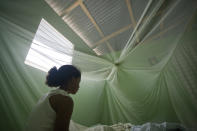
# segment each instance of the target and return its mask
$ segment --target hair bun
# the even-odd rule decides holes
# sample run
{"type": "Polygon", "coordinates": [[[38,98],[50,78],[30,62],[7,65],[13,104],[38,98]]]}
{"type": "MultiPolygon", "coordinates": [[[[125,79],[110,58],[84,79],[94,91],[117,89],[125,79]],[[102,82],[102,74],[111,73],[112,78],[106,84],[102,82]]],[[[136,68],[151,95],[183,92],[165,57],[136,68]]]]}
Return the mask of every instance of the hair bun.
{"type": "Polygon", "coordinates": [[[46,78],[46,84],[50,87],[56,87],[60,85],[60,83],[58,75],[58,71],[56,67],[55,66],[49,70],[48,73],[47,77],[46,78]]]}
{"type": "Polygon", "coordinates": [[[49,70],[48,73],[51,74],[57,73],[58,71],[55,65],[54,67],[49,70]]]}

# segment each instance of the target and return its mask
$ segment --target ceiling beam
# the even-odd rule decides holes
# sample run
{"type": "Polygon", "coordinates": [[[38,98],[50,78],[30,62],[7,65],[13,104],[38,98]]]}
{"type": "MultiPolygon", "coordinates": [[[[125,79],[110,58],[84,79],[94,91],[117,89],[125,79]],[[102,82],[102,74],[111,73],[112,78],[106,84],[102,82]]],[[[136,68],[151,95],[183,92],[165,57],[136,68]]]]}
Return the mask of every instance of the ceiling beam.
{"type": "Polygon", "coordinates": [[[81,1],[76,1],[76,2],[64,10],[63,11],[61,15],[60,13],[60,17],[64,17],[63,16],[71,11],[78,6],[79,6],[80,2],[81,1]]]}
{"type": "Polygon", "coordinates": [[[164,27],[164,25],[163,20],[160,24],[160,29],[161,31],[164,27]]]}
{"type": "Polygon", "coordinates": [[[188,23],[187,31],[191,31],[193,29],[192,26],[194,25],[195,19],[197,15],[197,8],[191,17],[189,22],[188,23]]]}
{"type": "Polygon", "coordinates": [[[99,46],[97,45],[101,44],[106,41],[112,38],[125,31],[131,28],[133,26],[131,24],[127,26],[122,28],[119,30],[115,32],[114,32],[111,34],[105,37],[99,41],[94,44],[94,46],[99,46]]]}
{"type": "MultiPolygon", "coordinates": [[[[136,21],[133,14],[133,10],[132,9],[130,0],[125,0],[126,2],[129,13],[132,25],[133,25],[133,28],[137,27],[136,26],[136,21]]],[[[140,41],[138,37],[137,36],[136,40],[138,44],[139,42],[140,41]]]]}
{"type": "Polygon", "coordinates": [[[180,20],[174,24],[170,26],[169,27],[164,29],[164,30],[160,32],[145,40],[144,41],[143,43],[145,43],[152,40],[153,39],[160,37],[162,35],[168,31],[174,28],[183,22],[183,20],[184,19],[180,20]]]}
{"type": "MultiPolygon", "coordinates": [[[[90,13],[83,3],[83,1],[81,0],[77,0],[80,2],[80,6],[84,12],[88,17],[93,24],[96,28],[102,38],[104,37],[104,35],[100,28],[94,19],[91,15],[90,13]]],[[[110,43],[106,41],[107,46],[109,49],[109,50],[113,52],[114,50],[110,44],[110,43]]]]}
{"type": "Polygon", "coordinates": [[[130,0],[126,0],[126,2],[128,9],[130,17],[133,27],[137,26],[136,25],[136,21],[134,17],[133,12],[131,6],[130,0]]]}
{"type": "Polygon", "coordinates": [[[78,0],[80,1],[80,5],[85,14],[87,15],[90,20],[96,28],[100,35],[100,36],[104,37],[104,35],[100,28],[99,27],[94,19],[91,15],[88,10],[83,3],[82,0],[78,0]]]}
{"type": "Polygon", "coordinates": [[[110,51],[113,52],[114,52],[114,50],[108,41],[106,41],[106,44],[110,51]]]}

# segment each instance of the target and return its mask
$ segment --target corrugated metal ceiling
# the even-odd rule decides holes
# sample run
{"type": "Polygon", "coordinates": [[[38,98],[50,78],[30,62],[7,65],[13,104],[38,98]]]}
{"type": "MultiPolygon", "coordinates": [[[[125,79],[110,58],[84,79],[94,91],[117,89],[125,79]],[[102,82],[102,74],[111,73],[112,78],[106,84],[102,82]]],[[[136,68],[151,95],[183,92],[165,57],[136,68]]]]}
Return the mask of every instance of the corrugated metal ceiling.
{"type": "Polygon", "coordinates": [[[65,9],[66,9],[76,2],[76,0],[45,0],[55,11],[58,15],[61,15],[65,9]]]}
{"type": "Polygon", "coordinates": [[[94,50],[97,55],[101,55],[116,51],[123,49],[129,38],[132,32],[135,25],[139,19],[148,1],[146,0],[45,0],[64,21],[76,32],[92,50],[94,50]],[[132,9],[129,12],[129,6],[132,9]],[[130,18],[133,17],[133,21],[132,18],[130,18]]]}

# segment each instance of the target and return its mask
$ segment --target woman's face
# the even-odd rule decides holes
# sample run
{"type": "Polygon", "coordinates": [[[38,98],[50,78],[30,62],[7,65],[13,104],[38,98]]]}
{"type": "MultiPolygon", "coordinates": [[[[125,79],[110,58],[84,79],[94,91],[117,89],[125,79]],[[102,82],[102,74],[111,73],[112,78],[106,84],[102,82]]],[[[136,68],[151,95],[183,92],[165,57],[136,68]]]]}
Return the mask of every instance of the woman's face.
{"type": "Polygon", "coordinates": [[[78,78],[74,78],[74,76],[71,80],[69,92],[72,94],[76,94],[79,88],[79,84],[81,79],[80,77],[78,78]]]}

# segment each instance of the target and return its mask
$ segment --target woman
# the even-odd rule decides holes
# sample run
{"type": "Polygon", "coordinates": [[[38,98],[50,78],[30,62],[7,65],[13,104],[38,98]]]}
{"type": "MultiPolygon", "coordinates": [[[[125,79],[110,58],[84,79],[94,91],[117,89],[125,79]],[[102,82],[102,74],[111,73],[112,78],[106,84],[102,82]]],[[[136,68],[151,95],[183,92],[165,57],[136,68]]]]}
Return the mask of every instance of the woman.
{"type": "Polygon", "coordinates": [[[46,78],[46,84],[50,87],[59,87],[56,89],[52,90],[40,99],[38,103],[31,113],[27,127],[27,131],[68,131],[69,129],[69,125],[71,117],[73,110],[73,101],[69,94],[75,94],[78,90],[81,77],[81,72],[75,67],[71,65],[63,65],[58,69],[55,67],[51,68],[48,72],[48,74],[46,78]]]}

